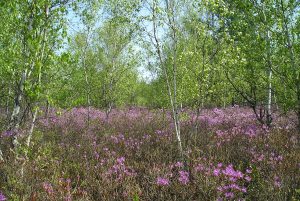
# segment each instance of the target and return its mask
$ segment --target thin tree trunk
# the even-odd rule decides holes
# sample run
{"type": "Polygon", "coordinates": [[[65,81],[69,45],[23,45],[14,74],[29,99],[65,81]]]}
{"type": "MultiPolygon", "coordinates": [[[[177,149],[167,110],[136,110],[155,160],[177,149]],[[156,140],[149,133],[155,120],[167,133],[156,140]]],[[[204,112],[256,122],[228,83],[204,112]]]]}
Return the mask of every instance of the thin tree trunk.
{"type": "Polygon", "coordinates": [[[46,100],[46,104],[45,113],[45,118],[47,119],[49,115],[50,104],[48,100],[46,100]]]}
{"type": "Polygon", "coordinates": [[[270,68],[269,73],[269,81],[268,94],[268,98],[267,113],[267,124],[269,127],[272,121],[272,71],[270,68]]]}
{"type": "MultiPolygon", "coordinates": [[[[34,67],[34,62],[30,62],[32,63],[28,66],[25,65],[25,68],[23,72],[19,83],[18,84],[14,101],[14,107],[11,116],[9,126],[9,130],[13,132],[12,140],[11,145],[13,148],[17,148],[19,144],[17,139],[17,135],[15,132],[19,127],[20,122],[21,120],[20,113],[21,107],[21,103],[24,93],[24,86],[27,79],[30,75],[32,71],[33,65],[34,67]]],[[[30,53],[28,49],[28,45],[26,39],[26,35],[23,42],[24,48],[23,52],[27,59],[31,58],[30,57],[30,53]]],[[[33,18],[34,14],[32,9],[29,18],[27,28],[29,34],[32,30],[33,26],[32,27],[33,22],[33,18]]]]}
{"type": "MultiPolygon", "coordinates": [[[[109,69],[108,74],[109,84],[106,97],[107,97],[107,102],[106,109],[105,113],[106,111],[106,120],[110,119],[109,118],[109,115],[112,109],[113,105],[113,90],[114,86],[113,88],[114,83],[113,72],[115,68],[115,59],[113,56],[112,61],[112,67],[111,72],[109,69]]],[[[116,43],[114,43],[115,49],[116,47],[116,43]]]]}
{"type": "Polygon", "coordinates": [[[0,162],[3,162],[4,161],[3,154],[0,148],[0,162]]]}
{"type": "MultiPolygon", "coordinates": [[[[267,71],[268,81],[267,100],[266,119],[266,124],[269,128],[271,126],[272,118],[272,79],[272,71],[271,52],[271,48],[270,37],[270,33],[269,29],[267,28],[268,30],[266,30],[266,35],[265,39],[267,44],[267,51],[266,55],[267,63],[267,71]]],[[[266,4],[262,3],[262,13],[264,18],[263,21],[265,25],[267,22],[267,20],[265,12],[265,5],[266,4]]]]}
{"type": "Polygon", "coordinates": [[[109,118],[109,115],[112,109],[112,105],[109,101],[108,106],[105,111],[106,115],[106,120],[110,119],[109,118]]]}
{"type": "Polygon", "coordinates": [[[31,143],[32,136],[34,129],[38,113],[38,109],[36,108],[35,108],[33,117],[30,128],[28,136],[26,141],[26,145],[29,147],[30,145],[30,141],[31,143]]]}
{"type": "MultiPolygon", "coordinates": [[[[38,72],[38,76],[37,87],[40,87],[42,83],[41,84],[42,69],[42,65],[44,57],[46,44],[47,40],[47,27],[45,27],[43,31],[42,44],[39,60],[41,64],[39,66],[38,72]]],[[[35,109],[34,107],[34,112],[30,128],[26,142],[26,144],[29,148],[32,137],[34,129],[36,122],[37,117],[38,115],[39,107],[36,105],[35,109]]],[[[45,10],[46,14],[46,25],[47,23],[49,9],[47,6],[45,10]]],[[[38,90],[37,95],[38,99],[40,95],[39,91],[38,90]]],[[[38,54],[38,52],[35,53],[38,54]]]]}
{"type": "Polygon", "coordinates": [[[84,65],[85,67],[85,81],[87,89],[87,92],[86,97],[88,109],[87,118],[87,125],[89,129],[90,119],[90,107],[91,103],[90,98],[90,89],[89,91],[90,86],[89,85],[88,74],[86,65],[84,65]]]}
{"type": "Polygon", "coordinates": [[[86,99],[88,108],[87,115],[87,127],[89,130],[90,120],[90,108],[91,104],[90,95],[90,86],[88,74],[88,68],[86,64],[86,57],[87,51],[89,44],[89,40],[90,28],[88,25],[88,30],[85,43],[84,51],[83,53],[82,64],[84,68],[85,77],[86,89],[86,99]]]}
{"type": "MultiPolygon", "coordinates": [[[[161,67],[162,67],[163,71],[166,81],[168,93],[169,98],[172,110],[173,117],[175,129],[176,136],[178,143],[178,147],[181,157],[183,157],[183,151],[181,137],[180,130],[180,126],[179,122],[178,113],[176,106],[176,99],[175,97],[175,102],[173,98],[176,96],[176,92],[173,92],[173,96],[171,90],[171,85],[169,79],[169,78],[166,67],[164,64],[161,52],[160,46],[157,35],[157,31],[156,18],[155,12],[156,4],[154,0],[153,2],[153,7],[152,14],[153,20],[153,30],[155,43],[157,55],[158,55],[161,67]]],[[[174,83],[176,83],[176,77],[175,75],[175,79],[174,83]]],[[[174,85],[174,89],[176,89],[176,85],[174,85]]],[[[173,72],[174,74],[174,70],[173,68],[173,72]]]]}
{"type": "Polygon", "coordinates": [[[10,86],[8,89],[8,94],[6,102],[6,116],[7,120],[9,116],[9,103],[10,99],[9,101],[11,92],[10,86]]]}
{"type": "Polygon", "coordinates": [[[18,85],[17,86],[16,93],[14,101],[14,105],[12,113],[10,119],[9,123],[8,130],[13,132],[12,138],[11,141],[11,147],[16,147],[19,145],[16,133],[15,133],[18,128],[19,128],[20,122],[20,118],[21,102],[23,97],[24,89],[24,84],[26,80],[27,76],[27,69],[25,69],[22,74],[21,79],[18,85]]]}
{"type": "Polygon", "coordinates": [[[177,138],[179,146],[180,153],[182,158],[183,158],[183,149],[181,139],[181,132],[180,115],[178,110],[177,99],[177,36],[176,32],[177,32],[175,24],[175,15],[174,11],[175,7],[174,2],[173,0],[166,0],[167,4],[167,8],[171,15],[168,15],[169,21],[171,28],[172,32],[173,48],[172,46],[173,52],[173,75],[174,95],[174,104],[175,114],[174,118],[176,119],[177,129],[177,138]]]}

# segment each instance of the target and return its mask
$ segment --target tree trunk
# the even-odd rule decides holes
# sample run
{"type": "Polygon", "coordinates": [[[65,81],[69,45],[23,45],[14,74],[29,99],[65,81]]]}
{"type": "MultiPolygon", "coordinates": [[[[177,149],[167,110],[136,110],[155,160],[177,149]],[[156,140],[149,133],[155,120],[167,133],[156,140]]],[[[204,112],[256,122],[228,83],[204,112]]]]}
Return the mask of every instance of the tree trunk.
{"type": "Polygon", "coordinates": [[[47,119],[49,115],[49,113],[50,105],[48,99],[46,102],[45,115],[46,120],[47,119]]]}
{"type": "Polygon", "coordinates": [[[11,90],[9,86],[7,99],[6,102],[6,116],[7,120],[9,116],[9,103],[10,99],[9,101],[11,92],[11,90]]]}
{"type": "Polygon", "coordinates": [[[35,125],[38,113],[38,108],[35,108],[34,114],[33,117],[30,128],[26,143],[26,144],[29,148],[31,140],[35,125]]]}
{"type": "Polygon", "coordinates": [[[4,161],[3,154],[1,150],[1,147],[0,150],[0,162],[3,162],[4,161]]]}
{"type": "Polygon", "coordinates": [[[88,108],[87,115],[87,126],[89,129],[90,119],[90,107],[91,103],[90,98],[90,89],[88,77],[88,74],[86,65],[84,63],[85,73],[85,81],[87,90],[86,99],[88,108]]]}
{"type": "MultiPolygon", "coordinates": [[[[40,61],[40,65],[38,67],[38,76],[37,87],[40,87],[42,84],[41,80],[42,76],[42,65],[44,57],[46,44],[47,40],[47,27],[44,27],[42,34],[43,34],[42,37],[41,43],[42,43],[41,51],[36,53],[37,56],[39,52],[39,57],[36,59],[40,61]]],[[[39,107],[37,104],[34,109],[34,113],[32,119],[31,126],[28,135],[26,143],[27,147],[28,146],[29,148],[32,137],[36,121],[38,113],[39,107]]],[[[46,18],[45,21],[47,25],[48,16],[49,12],[48,7],[47,5],[45,10],[46,14],[46,18]]],[[[40,92],[38,91],[37,91],[37,98],[41,97],[40,96],[40,92]]],[[[34,66],[34,61],[32,65],[34,66]]]]}
{"type": "Polygon", "coordinates": [[[19,127],[20,123],[20,118],[21,102],[23,97],[24,89],[24,84],[26,80],[27,76],[27,69],[25,69],[22,74],[21,80],[20,81],[17,87],[14,102],[14,106],[10,119],[9,123],[8,130],[13,132],[13,134],[11,137],[11,147],[17,147],[19,143],[18,143],[16,131],[19,127]]]}
{"type": "MultiPolygon", "coordinates": [[[[265,39],[267,44],[267,51],[266,55],[267,63],[268,84],[268,88],[267,93],[268,93],[267,97],[268,97],[267,101],[266,118],[266,124],[269,128],[271,126],[272,118],[272,113],[271,109],[272,105],[272,71],[271,52],[271,48],[270,37],[270,33],[269,29],[267,28],[268,30],[266,30],[266,35],[265,39]]],[[[263,2],[262,9],[262,10],[264,18],[264,24],[268,23],[267,22],[266,14],[265,13],[265,5],[263,2]]]]}
{"type": "Polygon", "coordinates": [[[106,115],[106,120],[110,119],[109,118],[109,114],[111,113],[112,107],[112,103],[108,102],[108,105],[105,111],[106,115]]]}
{"type": "Polygon", "coordinates": [[[272,81],[271,83],[272,77],[272,71],[270,68],[269,73],[269,81],[268,96],[267,112],[266,121],[267,125],[270,126],[272,121],[272,81]]]}
{"type": "Polygon", "coordinates": [[[87,28],[87,34],[86,38],[85,45],[83,52],[82,63],[84,70],[85,75],[86,93],[86,99],[88,108],[87,115],[87,127],[89,130],[90,120],[90,109],[91,105],[90,94],[90,86],[88,74],[88,68],[86,64],[86,56],[89,44],[89,37],[91,28],[89,25],[87,28]]]}
{"type": "MultiPolygon", "coordinates": [[[[176,82],[176,65],[175,58],[177,57],[174,57],[173,66],[173,94],[172,92],[172,88],[169,80],[169,76],[167,72],[167,70],[162,58],[161,49],[157,35],[156,13],[156,6],[157,6],[155,2],[153,2],[152,14],[153,26],[153,31],[155,43],[156,51],[158,57],[160,62],[160,65],[163,71],[166,81],[167,89],[172,111],[174,124],[175,128],[175,132],[178,144],[178,148],[180,153],[181,158],[183,159],[183,151],[181,138],[180,127],[180,123],[177,105],[176,100],[176,93],[177,89],[176,82]]],[[[174,41],[175,37],[175,29],[173,22],[172,25],[173,37],[173,41],[175,45],[176,41],[174,41]]],[[[174,50],[173,55],[176,56],[176,46],[172,49],[174,50]]],[[[168,11],[167,12],[171,11],[167,7],[168,11]]],[[[170,17],[168,20],[170,21],[170,17]]],[[[168,5],[168,0],[167,3],[168,5]]]]}

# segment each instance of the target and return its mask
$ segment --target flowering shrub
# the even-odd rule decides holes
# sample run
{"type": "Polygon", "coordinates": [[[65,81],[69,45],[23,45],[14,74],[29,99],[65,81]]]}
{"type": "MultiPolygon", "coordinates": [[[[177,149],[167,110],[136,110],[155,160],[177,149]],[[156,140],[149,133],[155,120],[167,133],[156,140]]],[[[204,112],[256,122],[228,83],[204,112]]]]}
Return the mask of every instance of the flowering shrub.
{"type": "Polygon", "coordinates": [[[158,177],[156,183],[157,185],[162,186],[169,186],[170,184],[170,182],[168,178],[158,177]]]}
{"type": "MultiPolygon", "coordinates": [[[[257,123],[252,111],[246,108],[233,108],[205,110],[198,116],[192,111],[186,110],[182,123],[182,139],[185,149],[183,161],[178,151],[172,118],[169,111],[155,110],[151,111],[143,108],[134,108],[130,110],[113,110],[108,119],[103,111],[91,108],[89,127],[87,123],[87,108],[75,108],[71,110],[51,110],[48,118],[39,120],[34,136],[33,145],[28,151],[27,160],[23,159],[21,150],[17,161],[11,155],[0,168],[0,200],[140,200],[275,200],[299,199],[300,171],[299,135],[295,132],[295,125],[289,119],[275,114],[273,128],[267,128],[257,123]],[[2,182],[2,171],[5,176],[7,182],[2,182]]],[[[1,139],[5,139],[11,134],[3,130],[1,139]]]]}
{"type": "Polygon", "coordinates": [[[185,185],[189,183],[189,172],[185,171],[179,171],[179,175],[180,175],[178,179],[179,180],[181,184],[185,185]]]}

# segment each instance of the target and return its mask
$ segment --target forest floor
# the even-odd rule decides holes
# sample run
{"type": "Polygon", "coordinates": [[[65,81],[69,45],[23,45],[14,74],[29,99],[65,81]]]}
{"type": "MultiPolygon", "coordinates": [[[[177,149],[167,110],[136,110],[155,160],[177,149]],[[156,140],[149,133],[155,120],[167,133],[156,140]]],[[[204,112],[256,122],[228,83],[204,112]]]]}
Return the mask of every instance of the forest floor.
{"type": "MultiPolygon", "coordinates": [[[[295,117],[275,115],[272,127],[268,128],[259,124],[256,120],[251,110],[246,108],[232,107],[233,108],[203,110],[199,117],[191,110],[183,111],[181,115],[181,128],[184,151],[183,161],[179,154],[176,138],[174,134],[174,126],[170,113],[163,110],[150,110],[143,108],[136,108],[120,110],[113,110],[107,120],[105,113],[96,109],[91,109],[89,125],[87,121],[88,110],[84,108],[74,108],[70,110],[51,110],[47,117],[41,117],[35,130],[30,148],[21,145],[16,152],[4,150],[6,161],[0,164],[0,200],[48,200],[52,201],[61,200],[135,200],[265,200],[300,200],[300,136],[296,130],[295,117]]],[[[3,131],[1,141],[2,145],[7,137],[3,131]]],[[[26,126],[24,132],[20,131],[20,139],[26,135],[26,126]]]]}

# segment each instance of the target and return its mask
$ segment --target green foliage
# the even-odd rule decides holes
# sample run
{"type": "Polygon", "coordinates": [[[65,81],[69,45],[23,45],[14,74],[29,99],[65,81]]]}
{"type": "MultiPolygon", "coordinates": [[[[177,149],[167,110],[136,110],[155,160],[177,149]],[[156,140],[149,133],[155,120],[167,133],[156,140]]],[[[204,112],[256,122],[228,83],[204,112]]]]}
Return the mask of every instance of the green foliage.
{"type": "Polygon", "coordinates": [[[133,198],[133,201],[139,201],[140,200],[138,194],[135,194],[133,198]]]}
{"type": "Polygon", "coordinates": [[[29,104],[31,110],[36,105],[42,106],[46,103],[55,106],[66,108],[90,105],[104,109],[132,105],[155,107],[170,107],[164,69],[166,70],[170,83],[176,83],[176,89],[172,89],[171,95],[176,93],[176,102],[180,105],[196,108],[220,106],[250,102],[265,108],[269,102],[283,111],[300,110],[299,57],[300,50],[299,39],[300,24],[299,1],[217,1],[213,0],[201,1],[182,1],[178,0],[162,1],[97,0],[73,1],[60,1],[48,0],[26,1],[17,0],[2,2],[0,8],[2,27],[0,31],[0,74],[1,78],[0,89],[0,107],[7,107],[12,112],[16,95],[22,91],[22,113],[29,104]],[[157,55],[157,50],[153,34],[153,21],[157,26],[157,35],[161,52],[161,62],[157,55]],[[137,68],[144,68],[154,75],[151,80],[143,80],[137,68]],[[73,31],[66,20],[73,16],[79,25],[79,30],[73,31]],[[25,80],[22,84],[22,74],[26,74],[25,80]],[[91,103],[87,103],[87,94],[89,94],[91,103]],[[172,71],[176,65],[176,74],[172,71]],[[271,90],[271,101],[269,95],[271,90]]]}

